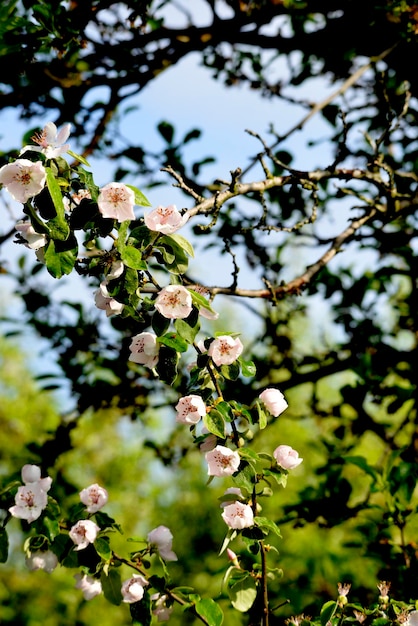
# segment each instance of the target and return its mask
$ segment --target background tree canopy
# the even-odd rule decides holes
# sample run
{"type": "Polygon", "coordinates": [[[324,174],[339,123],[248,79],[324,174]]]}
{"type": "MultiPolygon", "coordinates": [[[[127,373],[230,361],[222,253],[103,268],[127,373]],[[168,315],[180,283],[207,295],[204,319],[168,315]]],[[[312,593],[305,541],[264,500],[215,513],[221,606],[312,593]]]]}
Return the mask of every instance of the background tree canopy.
{"type": "MultiPolygon", "coordinates": [[[[188,285],[201,284],[233,328],[246,340],[246,355],[257,367],[257,380],[238,377],[231,385],[229,395],[249,404],[264,387],[277,386],[286,394],[290,409],[265,432],[256,433],[254,445],[261,451],[270,438],[293,445],[305,460],[285,491],[266,502],[265,511],[281,528],[283,539],[277,542],[284,577],[272,586],[277,605],[289,598],[290,603],[277,611],[274,624],[303,611],[313,614],[326,599],[334,598],[338,581],[352,582],[352,597],[370,603],[379,580],[391,581],[393,593],[408,601],[417,599],[416,396],[417,331],[417,239],[418,83],[413,61],[417,57],[418,6],[406,0],[382,3],[345,0],[329,2],[290,0],[222,0],[138,2],[5,0],[0,8],[1,105],[4,116],[12,110],[28,126],[25,138],[16,137],[15,150],[2,152],[0,166],[15,157],[38,129],[38,119],[71,124],[79,154],[113,168],[109,180],[133,182],[140,189],[167,194],[167,188],[190,216],[187,229],[208,264],[191,263],[188,285]],[[285,129],[282,120],[260,120],[254,107],[249,135],[254,147],[252,159],[217,171],[224,143],[207,148],[197,127],[179,136],[168,99],[166,117],[157,126],[163,149],[143,143],[139,126],[127,136],[122,123],[140,103],[143,90],[192,54],[199,56],[202,73],[231,90],[242,89],[244,108],[246,88],[295,112],[285,129]],[[314,121],[321,120],[322,137],[310,134],[314,121]]],[[[17,474],[25,461],[55,469],[58,487],[71,499],[90,481],[106,484],[112,496],[111,513],[123,516],[126,533],[143,534],[150,524],[166,523],[173,531],[181,565],[175,563],[173,577],[217,596],[228,611],[217,576],[226,566],[218,554],[224,530],[202,489],[212,490],[216,501],[218,487],[206,487],[199,454],[173,419],[173,405],[186,388],[186,377],[180,373],[170,389],[147,372],[132,371],[126,357],[129,337],[149,327],[150,317],[103,320],[102,314],[77,293],[82,282],[92,294],[99,284],[101,267],[90,264],[88,252],[97,242],[85,240],[85,248],[66,292],[24,246],[17,246],[12,212],[3,196],[0,261],[19,303],[19,318],[4,301],[1,387],[1,474],[17,474]],[[35,387],[16,355],[16,340],[28,328],[43,354],[43,370],[35,387]]],[[[12,569],[2,564],[0,572],[1,623],[33,625],[55,623],[50,616],[60,614],[60,624],[109,623],[128,623],[122,606],[111,614],[103,599],[88,604],[71,595],[72,583],[63,571],[48,578],[48,588],[34,589],[32,574],[23,569],[17,527],[12,569]]],[[[231,612],[224,621],[229,625],[248,623],[248,618],[231,612]]],[[[177,613],[172,623],[193,623],[193,617],[177,613]]],[[[213,126],[224,114],[213,102],[213,126]]],[[[185,74],[176,89],[193,88],[185,74]]],[[[212,330],[227,330],[217,322],[207,322],[212,330]]]]}

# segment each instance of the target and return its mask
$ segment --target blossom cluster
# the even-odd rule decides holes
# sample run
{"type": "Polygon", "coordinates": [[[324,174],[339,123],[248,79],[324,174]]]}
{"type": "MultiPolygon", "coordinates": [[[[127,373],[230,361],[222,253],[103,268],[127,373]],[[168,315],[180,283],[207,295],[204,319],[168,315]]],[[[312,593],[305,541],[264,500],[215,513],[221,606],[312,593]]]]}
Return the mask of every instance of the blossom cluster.
{"type": "MultiPolygon", "coordinates": [[[[22,467],[21,476],[24,485],[19,487],[15,499],[16,504],[10,507],[9,511],[13,517],[22,519],[30,523],[38,519],[46,508],[48,503],[48,493],[52,484],[52,478],[48,476],[41,479],[41,470],[38,466],[27,464],[22,467]]],[[[177,556],[172,547],[173,536],[169,528],[161,524],[149,532],[146,540],[148,553],[158,555],[164,562],[177,561],[177,556]]],[[[90,518],[79,520],[68,529],[68,536],[73,544],[73,550],[77,552],[83,550],[94,544],[101,530],[99,526],[90,518]]],[[[52,573],[59,563],[58,557],[52,549],[32,550],[29,546],[26,550],[25,562],[28,569],[32,571],[43,570],[48,573],[52,573]]],[[[85,511],[90,515],[94,515],[108,503],[108,490],[95,483],[79,491],[80,502],[85,506],[85,511]]],[[[121,588],[121,594],[123,602],[132,603],[140,601],[143,597],[145,588],[150,584],[144,576],[135,574],[123,582],[121,588]]],[[[76,583],[75,587],[80,590],[86,600],[90,600],[103,592],[101,580],[97,576],[78,572],[75,576],[76,583]]],[[[168,618],[172,609],[167,604],[167,597],[158,593],[151,597],[155,605],[155,614],[161,622],[168,618]]]]}

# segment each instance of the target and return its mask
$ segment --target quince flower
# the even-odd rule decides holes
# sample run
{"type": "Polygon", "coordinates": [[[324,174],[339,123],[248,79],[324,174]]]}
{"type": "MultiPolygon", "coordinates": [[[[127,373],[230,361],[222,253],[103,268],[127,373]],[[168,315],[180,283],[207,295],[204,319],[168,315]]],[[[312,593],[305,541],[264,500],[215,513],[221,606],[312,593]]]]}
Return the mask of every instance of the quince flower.
{"type": "Polygon", "coordinates": [[[133,337],[129,347],[131,354],[128,360],[152,368],[158,363],[159,346],[156,339],[156,335],[148,332],[142,332],[133,337]]]}
{"type": "Polygon", "coordinates": [[[33,162],[27,159],[18,159],[12,163],[4,165],[0,169],[0,182],[15,200],[24,204],[32,197],[37,195],[43,190],[46,180],[46,172],[44,167],[41,162],[33,162]]]}
{"type": "Polygon", "coordinates": [[[237,501],[224,507],[222,518],[229,527],[233,529],[241,529],[250,527],[254,525],[254,517],[252,509],[250,505],[237,501]]]}
{"type": "Polygon", "coordinates": [[[277,464],[286,470],[291,470],[295,468],[300,465],[304,461],[299,456],[298,452],[289,446],[287,445],[280,445],[274,450],[273,455],[276,460],[277,464]]]}
{"type": "Polygon", "coordinates": [[[166,604],[168,600],[168,596],[164,594],[156,593],[151,596],[151,600],[153,601],[154,605],[152,612],[157,618],[158,622],[166,621],[169,619],[173,609],[171,606],[169,608],[166,604]]]}
{"type": "Polygon", "coordinates": [[[9,510],[13,517],[27,520],[28,523],[31,523],[40,517],[42,511],[46,508],[48,499],[46,491],[42,488],[38,482],[33,482],[23,486],[19,487],[15,499],[15,506],[10,507],[9,510]]]}
{"type": "Polygon", "coordinates": [[[408,615],[408,617],[406,623],[407,626],[418,626],[418,610],[412,610],[408,615]]]}
{"type": "Polygon", "coordinates": [[[177,422],[185,424],[197,424],[204,415],[206,415],[206,406],[200,395],[192,394],[187,396],[180,398],[175,408],[177,412],[176,419],[177,422]]]}
{"type": "Polygon", "coordinates": [[[189,291],[182,285],[170,285],[163,288],[158,295],[155,302],[155,307],[159,312],[163,316],[170,319],[183,319],[188,317],[192,311],[192,297],[189,291]]]}
{"type": "Polygon", "coordinates": [[[28,145],[23,148],[20,153],[21,154],[29,150],[31,151],[42,152],[49,159],[55,158],[68,151],[69,145],[65,143],[70,134],[71,126],[69,123],[62,126],[62,127],[58,132],[56,125],[52,122],[48,122],[41,133],[36,134],[31,138],[37,145],[36,146],[28,145]]]}
{"type": "Polygon", "coordinates": [[[225,476],[229,476],[235,473],[238,469],[240,462],[239,453],[221,445],[217,445],[214,449],[205,454],[205,458],[208,464],[208,475],[220,477],[225,476]]]}
{"type": "Polygon", "coordinates": [[[22,468],[21,472],[22,482],[26,485],[30,485],[34,483],[38,484],[41,489],[46,492],[50,489],[52,482],[52,478],[48,476],[44,478],[41,478],[41,470],[38,466],[30,464],[25,464],[22,468]]]}
{"type": "Polygon", "coordinates": [[[107,490],[97,484],[93,484],[88,487],[84,489],[80,492],[80,499],[83,504],[85,504],[87,508],[87,512],[94,513],[101,509],[107,503],[108,499],[108,494],[107,490]]]}
{"type": "Polygon", "coordinates": [[[99,580],[88,575],[83,575],[78,573],[73,576],[76,579],[76,583],[75,587],[81,590],[83,594],[85,600],[90,600],[102,593],[102,586],[100,580],[99,580]]]}
{"type": "Polygon", "coordinates": [[[171,532],[167,527],[161,525],[149,532],[147,539],[152,551],[156,551],[163,560],[170,561],[177,561],[177,555],[172,550],[172,542],[173,536],[171,532]]]}
{"type": "Polygon", "coordinates": [[[270,388],[266,388],[259,396],[260,400],[262,401],[267,409],[274,417],[278,417],[288,406],[288,404],[283,395],[278,389],[270,388]]]}
{"type": "Polygon", "coordinates": [[[101,188],[98,198],[98,207],[100,212],[104,218],[112,218],[121,223],[127,220],[135,220],[135,215],[133,209],[135,202],[135,195],[133,191],[123,183],[112,182],[101,188]]]}
{"type": "Polygon", "coordinates": [[[95,294],[95,303],[96,307],[102,310],[106,310],[106,316],[109,317],[115,315],[119,315],[122,311],[124,307],[124,304],[119,302],[114,298],[110,296],[107,288],[107,281],[102,281],[99,288],[95,294]]]}
{"type": "Polygon", "coordinates": [[[117,260],[113,262],[112,263],[109,272],[106,277],[108,281],[113,280],[119,277],[123,274],[125,267],[122,261],[121,260],[117,260]]]}
{"type": "Polygon", "coordinates": [[[142,576],[140,575],[134,575],[129,579],[122,584],[121,591],[123,598],[123,602],[128,603],[134,603],[139,601],[143,598],[144,594],[144,587],[149,584],[147,580],[142,576]]]}
{"type": "Polygon", "coordinates": [[[29,221],[18,221],[15,226],[15,228],[18,232],[23,240],[24,240],[25,246],[34,250],[38,250],[46,245],[47,241],[46,235],[42,233],[37,233],[29,221]]]}
{"type": "Polygon", "coordinates": [[[30,554],[30,556],[27,556],[25,560],[26,565],[30,571],[33,571],[41,569],[49,573],[50,573],[57,567],[58,563],[58,558],[52,551],[48,550],[46,551],[37,551],[30,554]]]}
{"type": "Polygon", "coordinates": [[[187,217],[182,216],[174,204],[166,207],[159,206],[144,216],[144,220],[146,225],[150,230],[159,232],[163,234],[171,234],[175,232],[185,224],[187,220],[187,217]]]}
{"type": "Polygon", "coordinates": [[[87,548],[89,544],[94,542],[100,529],[93,521],[89,520],[80,520],[70,529],[69,534],[70,537],[76,546],[73,550],[78,551],[87,548]]]}
{"type": "Polygon", "coordinates": [[[234,338],[228,335],[223,335],[214,339],[210,345],[208,351],[209,355],[217,366],[226,365],[230,365],[239,357],[243,350],[243,345],[239,338],[234,338]]]}

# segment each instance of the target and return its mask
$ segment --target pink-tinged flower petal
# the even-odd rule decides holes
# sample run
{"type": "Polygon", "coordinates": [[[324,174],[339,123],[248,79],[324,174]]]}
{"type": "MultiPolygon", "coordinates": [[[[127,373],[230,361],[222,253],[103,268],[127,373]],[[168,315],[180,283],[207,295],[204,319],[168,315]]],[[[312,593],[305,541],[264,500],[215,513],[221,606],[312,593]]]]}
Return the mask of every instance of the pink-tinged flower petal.
{"type": "Polygon", "coordinates": [[[58,558],[52,551],[49,550],[45,551],[37,551],[32,553],[24,559],[27,567],[30,571],[43,570],[50,574],[58,565],[58,558]]]}
{"type": "Polygon", "coordinates": [[[94,542],[100,529],[93,521],[89,520],[80,520],[70,529],[69,534],[70,538],[76,546],[73,550],[78,551],[87,548],[89,544],[94,542]]]}
{"type": "Polygon", "coordinates": [[[99,580],[88,575],[83,575],[79,573],[74,576],[76,583],[75,587],[81,590],[83,594],[85,600],[90,600],[102,593],[102,586],[100,580],[99,580]]]}
{"type": "Polygon", "coordinates": [[[25,464],[21,470],[21,474],[22,480],[25,484],[30,483],[38,482],[41,478],[41,471],[40,467],[35,465],[29,464],[25,464]]]}
{"type": "Polygon", "coordinates": [[[87,511],[90,513],[94,513],[101,509],[104,505],[105,506],[108,500],[108,494],[107,490],[97,484],[93,484],[88,487],[84,489],[80,492],[80,499],[82,503],[86,505],[87,511]]]}
{"type": "Polygon", "coordinates": [[[52,483],[52,478],[48,476],[44,478],[41,478],[41,469],[35,465],[27,464],[22,467],[21,474],[22,480],[26,485],[30,485],[36,483],[39,488],[48,493],[52,483]]]}
{"type": "Polygon", "coordinates": [[[167,207],[160,206],[145,215],[144,220],[146,225],[150,230],[159,232],[165,234],[171,234],[175,232],[185,224],[187,220],[187,217],[183,217],[177,209],[175,205],[170,205],[167,207]]]}
{"type": "Polygon", "coordinates": [[[237,497],[233,499],[224,500],[226,501],[222,502],[220,506],[223,508],[236,501],[243,497],[243,495],[240,488],[230,487],[224,493],[224,495],[228,495],[235,496],[237,497]]]}
{"type": "Polygon", "coordinates": [[[229,527],[233,529],[241,529],[250,527],[254,525],[254,517],[252,509],[249,505],[244,504],[237,501],[225,507],[222,514],[222,518],[229,527]]]}
{"type": "Polygon", "coordinates": [[[234,474],[238,469],[240,462],[239,453],[221,445],[217,445],[214,449],[205,454],[205,458],[208,464],[208,475],[221,477],[222,476],[228,476],[234,474]]]}
{"type": "Polygon", "coordinates": [[[168,607],[166,604],[169,599],[167,595],[158,593],[151,595],[151,599],[154,603],[154,607],[152,610],[153,615],[157,616],[157,621],[160,622],[169,620],[170,617],[173,610],[172,606],[168,607]]]}
{"type": "Polygon", "coordinates": [[[298,452],[289,446],[287,445],[280,445],[274,450],[273,455],[276,460],[277,464],[286,470],[290,470],[295,468],[300,465],[304,461],[299,456],[298,452]]]}
{"type": "Polygon", "coordinates": [[[18,159],[14,162],[0,167],[0,182],[7,190],[14,199],[24,204],[32,197],[34,197],[42,191],[46,182],[46,172],[41,162],[33,162],[26,159],[18,159]]]}
{"type": "Polygon", "coordinates": [[[15,499],[15,506],[10,507],[9,510],[13,517],[24,519],[31,523],[40,517],[43,510],[47,507],[48,497],[46,491],[42,489],[38,482],[35,482],[19,487],[15,499]]]}
{"type": "Polygon", "coordinates": [[[122,311],[124,307],[124,304],[117,301],[116,299],[109,295],[107,288],[107,282],[103,281],[100,285],[99,289],[95,292],[95,303],[96,307],[106,312],[106,316],[109,317],[115,315],[119,315],[122,311]]]}
{"type": "Polygon", "coordinates": [[[135,194],[131,189],[122,183],[113,182],[108,184],[101,189],[98,199],[98,208],[103,217],[115,219],[120,223],[127,220],[135,220],[135,215],[133,209],[135,202],[135,194]]]}
{"type": "Polygon", "coordinates": [[[180,398],[175,408],[177,412],[176,419],[177,422],[185,424],[197,424],[204,415],[206,415],[206,406],[203,400],[199,395],[192,394],[187,396],[180,398]]]}
{"type": "Polygon", "coordinates": [[[283,395],[278,389],[270,388],[266,388],[259,396],[260,400],[262,401],[267,409],[274,417],[278,417],[288,406],[288,404],[283,395]]]}
{"type": "Polygon", "coordinates": [[[167,561],[177,561],[178,559],[176,554],[172,550],[172,542],[173,536],[171,532],[167,527],[161,525],[149,532],[147,540],[153,550],[155,550],[159,554],[161,558],[167,561]]]}
{"type": "Polygon", "coordinates": [[[24,221],[18,221],[15,226],[15,228],[25,242],[25,246],[29,248],[34,250],[38,250],[46,245],[47,241],[47,238],[45,234],[36,232],[30,222],[24,221]]]}
{"type": "Polygon", "coordinates": [[[212,342],[209,347],[208,352],[216,366],[232,364],[241,354],[243,350],[243,345],[239,338],[234,338],[228,335],[224,335],[216,338],[212,342]]]}
{"type": "Polygon", "coordinates": [[[148,332],[142,332],[133,337],[130,346],[129,346],[131,353],[129,360],[130,361],[152,368],[158,363],[159,347],[157,340],[156,335],[148,332]]]}
{"type": "Polygon", "coordinates": [[[170,319],[183,319],[188,317],[192,311],[192,297],[189,291],[184,287],[180,285],[169,285],[160,291],[155,302],[155,307],[159,312],[163,316],[170,319]]]}
{"type": "Polygon", "coordinates": [[[71,124],[67,123],[57,133],[57,126],[52,122],[48,122],[45,126],[41,133],[35,134],[31,139],[36,145],[27,145],[21,150],[20,155],[27,151],[42,152],[48,159],[56,158],[68,151],[69,147],[69,144],[62,145],[69,137],[71,128],[71,124]]]}
{"type": "Polygon", "coordinates": [[[144,587],[149,584],[147,580],[142,576],[140,575],[133,575],[131,578],[123,582],[121,589],[122,596],[125,603],[134,603],[139,601],[143,598],[144,592],[144,587]]]}

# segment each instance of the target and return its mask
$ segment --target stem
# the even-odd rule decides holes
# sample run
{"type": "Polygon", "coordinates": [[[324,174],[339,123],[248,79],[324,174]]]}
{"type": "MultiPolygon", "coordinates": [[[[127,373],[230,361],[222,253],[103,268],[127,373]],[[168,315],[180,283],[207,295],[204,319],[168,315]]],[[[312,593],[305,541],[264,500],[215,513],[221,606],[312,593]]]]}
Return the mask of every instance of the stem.
{"type": "MultiPolygon", "coordinates": [[[[182,606],[188,606],[191,613],[197,618],[201,621],[208,626],[211,624],[202,616],[198,614],[193,604],[190,607],[190,603],[168,589],[166,587],[163,592],[168,596],[174,601],[182,606]]],[[[132,562],[125,558],[120,556],[114,552],[112,552],[112,558],[132,568],[138,572],[146,578],[147,578],[147,573],[141,569],[140,565],[132,562]]]]}
{"type": "Polygon", "coordinates": [[[266,550],[263,540],[259,542],[261,553],[262,577],[261,581],[262,585],[263,610],[262,619],[262,626],[269,626],[269,601],[268,597],[267,576],[266,550]]]}

